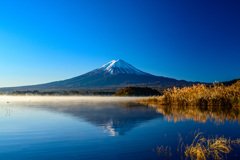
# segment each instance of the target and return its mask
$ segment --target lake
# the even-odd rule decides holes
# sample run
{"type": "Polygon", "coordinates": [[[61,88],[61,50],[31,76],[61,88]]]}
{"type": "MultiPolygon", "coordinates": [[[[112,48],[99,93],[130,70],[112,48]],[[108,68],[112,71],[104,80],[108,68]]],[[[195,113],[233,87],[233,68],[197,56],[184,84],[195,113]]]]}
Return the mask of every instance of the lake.
{"type": "MultiPolygon", "coordinates": [[[[16,97],[6,96],[0,96],[0,159],[4,160],[13,159],[35,160],[52,159],[132,159],[179,159],[184,156],[183,151],[176,151],[179,146],[179,139],[182,138],[185,144],[190,144],[197,133],[202,132],[206,136],[219,136],[230,137],[234,139],[240,138],[240,118],[226,113],[214,113],[195,111],[174,111],[165,110],[152,106],[142,105],[131,101],[144,97],[65,97],[54,97],[20,96],[16,97]],[[157,152],[157,148],[161,146],[168,147],[167,154],[161,154],[157,152]]],[[[235,147],[233,151],[227,155],[228,159],[240,159],[240,149],[235,147]]]]}

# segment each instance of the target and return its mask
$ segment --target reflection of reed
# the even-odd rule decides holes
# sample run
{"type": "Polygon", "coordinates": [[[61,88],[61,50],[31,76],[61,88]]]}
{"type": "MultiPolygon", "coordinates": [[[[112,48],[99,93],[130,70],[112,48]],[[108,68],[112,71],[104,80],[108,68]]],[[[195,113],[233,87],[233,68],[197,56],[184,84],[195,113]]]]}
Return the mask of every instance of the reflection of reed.
{"type": "Polygon", "coordinates": [[[12,110],[8,108],[4,108],[2,109],[5,116],[7,117],[11,116],[12,112],[12,110]]]}
{"type": "Polygon", "coordinates": [[[171,147],[167,146],[166,147],[162,146],[158,147],[157,148],[158,156],[160,156],[160,159],[171,159],[172,155],[171,147]]]}
{"type": "Polygon", "coordinates": [[[229,121],[233,122],[238,121],[239,125],[240,123],[240,111],[238,108],[234,108],[227,110],[202,110],[197,107],[189,107],[185,108],[174,106],[159,106],[155,104],[152,104],[148,106],[155,107],[156,107],[157,112],[163,114],[165,118],[169,121],[173,121],[175,122],[187,120],[193,120],[198,122],[205,123],[208,119],[212,121],[214,119],[215,121],[213,122],[218,123],[224,123],[224,121],[229,121]]]}

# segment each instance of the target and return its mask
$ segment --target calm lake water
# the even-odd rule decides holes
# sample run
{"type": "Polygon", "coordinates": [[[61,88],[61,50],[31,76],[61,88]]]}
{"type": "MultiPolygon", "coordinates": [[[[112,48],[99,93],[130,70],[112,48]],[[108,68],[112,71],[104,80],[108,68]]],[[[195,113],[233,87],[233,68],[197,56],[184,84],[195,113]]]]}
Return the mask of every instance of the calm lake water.
{"type": "MultiPolygon", "coordinates": [[[[170,113],[156,108],[128,102],[133,99],[98,100],[96,101],[90,99],[78,98],[69,100],[58,97],[53,100],[45,99],[37,100],[33,98],[25,98],[25,100],[0,99],[0,160],[17,159],[31,160],[42,159],[115,159],[165,159],[165,155],[160,154],[156,151],[161,145],[171,147],[172,156],[167,155],[167,159],[181,159],[181,153],[176,151],[179,144],[179,137],[183,138],[184,142],[190,144],[194,137],[194,132],[203,132],[207,136],[223,135],[232,139],[240,138],[239,118],[232,118],[206,113],[187,113],[183,112],[179,113],[174,112],[170,113]]],[[[234,148],[234,151],[228,155],[228,159],[240,159],[240,148],[234,148]]]]}

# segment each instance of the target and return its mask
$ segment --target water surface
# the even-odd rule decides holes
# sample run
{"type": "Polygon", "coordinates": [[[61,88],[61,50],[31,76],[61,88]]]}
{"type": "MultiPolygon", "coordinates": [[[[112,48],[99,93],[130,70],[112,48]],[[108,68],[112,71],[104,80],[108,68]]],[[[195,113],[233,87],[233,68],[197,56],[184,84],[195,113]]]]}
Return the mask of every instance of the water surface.
{"type": "MultiPolygon", "coordinates": [[[[178,159],[182,154],[177,152],[178,141],[180,135],[186,142],[191,143],[195,131],[201,131],[208,135],[223,135],[232,139],[239,138],[240,132],[239,121],[235,119],[222,119],[222,121],[216,120],[216,116],[206,115],[200,113],[191,115],[190,113],[181,114],[168,112],[156,108],[129,102],[135,98],[112,99],[108,96],[106,100],[101,97],[91,99],[91,98],[77,97],[68,99],[61,97],[49,98],[39,97],[28,97],[20,98],[7,97],[0,99],[0,159],[83,159],[164,159],[164,155],[159,155],[156,151],[157,147],[162,145],[171,147],[172,156],[171,159],[178,159]]],[[[239,154],[240,150],[236,148],[228,157],[230,159],[239,159],[239,154]]]]}

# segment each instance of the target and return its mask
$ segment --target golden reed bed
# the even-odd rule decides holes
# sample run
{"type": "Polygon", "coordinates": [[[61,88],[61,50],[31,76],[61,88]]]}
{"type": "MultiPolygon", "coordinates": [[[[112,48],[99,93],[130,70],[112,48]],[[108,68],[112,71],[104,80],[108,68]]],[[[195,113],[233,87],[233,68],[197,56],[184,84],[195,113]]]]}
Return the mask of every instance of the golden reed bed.
{"type": "Polygon", "coordinates": [[[163,105],[171,105],[181,107],[187,107],[192,106],[196,107],[196,106],[202,109],[226,108],[239,107],[240,105],[240,81],[239,81],[234,84],[230,86],[225,86],[222,84],[214,84],[210,86],[207,86],[203,84],[195,85],[191,87],[185,87],[181,89],[175,87],[171,89],[167,89],[162,96],[157,96],[149,97],[149,99],[141,100],[138,102],[149,103],[153,103],[163,105]]]}

